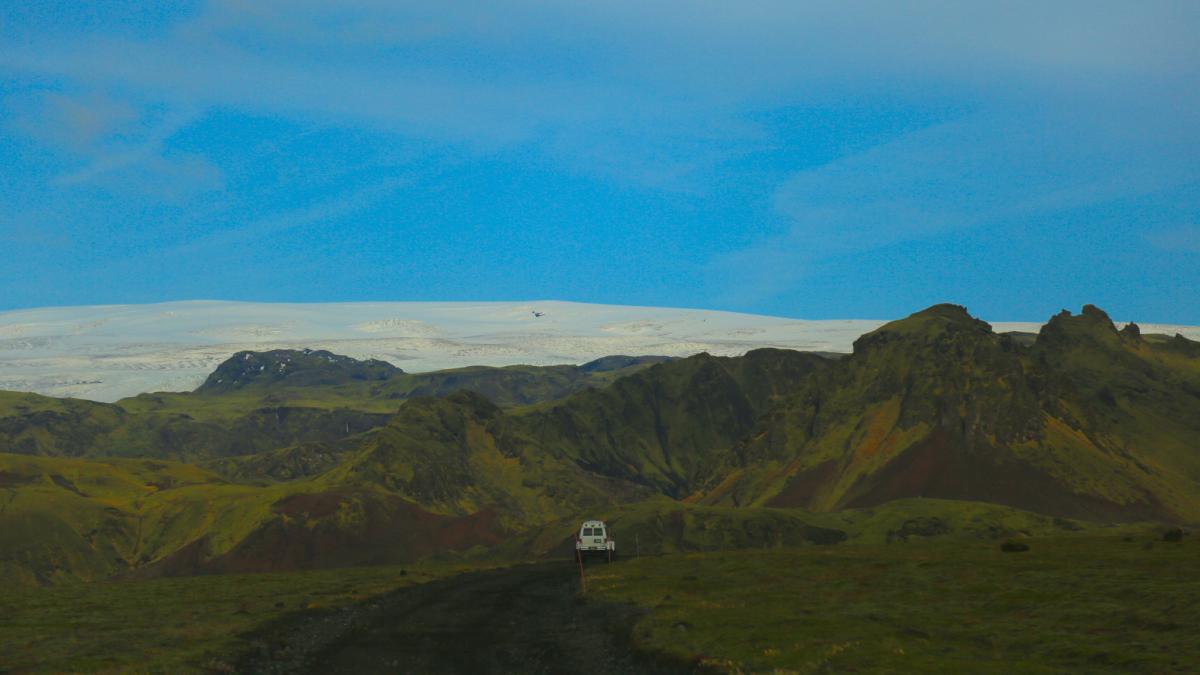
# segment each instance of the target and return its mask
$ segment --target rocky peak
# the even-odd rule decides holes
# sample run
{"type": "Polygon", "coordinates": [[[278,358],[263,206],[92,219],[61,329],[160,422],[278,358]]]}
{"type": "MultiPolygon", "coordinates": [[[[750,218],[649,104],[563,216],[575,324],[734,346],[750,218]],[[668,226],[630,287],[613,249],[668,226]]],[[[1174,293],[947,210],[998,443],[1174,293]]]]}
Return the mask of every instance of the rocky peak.
{"type": "Polygon", "coordinates": [[[949,340],[967,340],[980,339],[991,340],[996,338],[989,324],[972,316],[964,306],[944,303],[929,307],[902,319],[890,322],[856,340],[854,344],[854,354],[858,354],[887,345],[900,342],[916,345],[949,340]]]}
{"type": "Polygon", "coordinates": [[[1091,304],[1085,304],[1082,308],[1080,316],[1087,318],[1095,322],[1109,326],[1115,330],[1115,326],[1107,313],[1103,310],[1091,304]]]}
{"type": "Polygon", "coordinates": [[[1064,310],[1052,317],[1042,328],[1038,336],[1036,345],[1042,348],[1058,348],[1088,342],[1110,342],[1119,334],[1108,314],[1103,310],[1091,304],[1083,305],[1080,315],[1072,315],[1069,311],[1064,310]]]}
{"type": "Polygon", "coordinates": [[[1140,341],[1141,337],[1140,327],[1135,323],[1131,322],[1121,329],[1120,334],[1124,337],[1133,341],[1140,341]]]}

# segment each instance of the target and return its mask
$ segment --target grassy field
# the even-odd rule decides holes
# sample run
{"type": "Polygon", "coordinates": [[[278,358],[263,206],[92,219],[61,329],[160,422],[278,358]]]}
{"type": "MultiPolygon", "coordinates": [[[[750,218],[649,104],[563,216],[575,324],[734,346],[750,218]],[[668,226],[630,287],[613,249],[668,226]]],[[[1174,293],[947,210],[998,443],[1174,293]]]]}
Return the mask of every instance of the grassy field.
{"type": "Polygon", "coordinates": [[[635,604],[649,611],[632,630],[637,647],[667,653],[727,672],[1122,672],[1195,672],[1200,657],[1200,543],[1194,536],[1179,543],[1163,542],[1161,529],[1130,536],[1071,535],[1020,540],[1031,548],[1019,553],[1001,552],[999,542],[943,541],[810,547],[646,557],[615,565],[594,567],[589,574],[589,596],[592,600],[635,604]]]}
{"type": "Polygon", "coordinates": [[[419,565],[406,567],[375,567],[288,573],[221,575],[139,581],[80,583],[52,587],[7,589],[0,597],[0,672],[222,672],[230,669],[229,661],[251,644],[244,634],[284,615],[299,610],[333,608],[411,584],[459,573],[466,568],[452,566],[419,565]]]}

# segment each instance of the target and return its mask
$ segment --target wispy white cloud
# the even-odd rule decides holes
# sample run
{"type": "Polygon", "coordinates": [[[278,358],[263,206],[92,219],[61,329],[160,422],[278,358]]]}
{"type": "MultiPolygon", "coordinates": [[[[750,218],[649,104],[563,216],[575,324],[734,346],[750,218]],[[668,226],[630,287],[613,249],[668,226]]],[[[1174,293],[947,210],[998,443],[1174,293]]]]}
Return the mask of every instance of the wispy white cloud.
{"type": "Polygon", "coordinates": [[[659,138],[704,141],[696,129],[737,133],[743,112],[775,105],[820,104],[858,91],[902,96],[918,82],[952,84],[965,90],[1086,87],[1112,80],[1174,80],[1200,69],[1192,28],[1200,22],[1200,9],[1192,3],[937,3],[750,1],[559,3],[530,0],[500,3],[290,2],[268,0],[252,3],[215,1],[158,37],[135,39],[92,36],[8,46],[0,58],[0,66],[11,71],[54,75],[97,88],[132,90],[174,106],[228,107],[342,123],[373,125],[385,131],[484,146],[548,140],[582,165],[615,153],[653,174],[683,170],[696,158],[665,158],[639,152],[659,138]]]}
{"type": "MultiPolygon", "coordinates": [[[[1006,227],[1012,223],[1048,218],[1077,208],[1125,200],[1200,182],[1200,129],[1150,141],[1154,129],[1176,121],[1172,113],[1166,118],[1110,110],[1085,114],[1071,106],[1032,114],[978,115],[910,133],[897,140],[794,174],[778,187],[773,198],[779,229],[743,248],[718,255],[709,264],[710,280],[723,290],[721,301],[734,304],[758,303],[799,287],[831,258],[974,227],[1006,227]],[[1129,125],[1123,135],[1108,134],[1115,115],[1129,125]],[[1137,144],[1124,136],[1138,135],[1137,144]]],[[[1157,246],[1185,248],[1197,241],[1192,230],[1177,229],[1151,236],[1157,246]]],[[[1134,220],[1126,225],[1133,231],[1148,224],[1134,220]]]]}
{"type": "Polygon", "coordinates": [[[169,148],[170,138],[198,118],[197,110],[178,109],[156,110],[93,91],[88,93],[39,92],[9,104],[15,111],[13,127],[68,155],[68,167],[52,180],[56,187],[99,186],[119,192],[139,192],[166,201],[176,201],[201,192],[219,189],[223,184],[223,172],[201,155],[169,148]]]}
{"type": "Polygon", "coordinates": [[[268,240],[272,237],[283,235],[293,230],[328,222],[334,222],[379,203],[400,189],[412,184],[413,180],[410,176],[393,176],[356,189],[342,191],[309,205],[280,212],[264,217],[218,229],[174,247],[166,254],[195,254],[254,241],[268,240]]]}
{"type": "Polygon", "coordinates": [[[139,112],[129,102],[94,93],[82,96],[73,96],[58,92],[46,92],[13,102],[13,126],[33,137],[81,153],[93,152],[103,140],[125,128],[139,118],[139,112]]]}

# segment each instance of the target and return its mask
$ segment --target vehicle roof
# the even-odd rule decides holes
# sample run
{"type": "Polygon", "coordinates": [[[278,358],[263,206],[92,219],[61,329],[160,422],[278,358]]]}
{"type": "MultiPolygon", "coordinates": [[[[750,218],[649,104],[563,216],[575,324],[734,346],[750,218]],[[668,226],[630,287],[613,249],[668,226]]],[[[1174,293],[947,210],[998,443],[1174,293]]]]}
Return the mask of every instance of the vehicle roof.
{"type": "Polygon", "coordinates": [[[589,520],[582,523],[581,527],[607,527],[603,521],[595,520],[589,520]]]}

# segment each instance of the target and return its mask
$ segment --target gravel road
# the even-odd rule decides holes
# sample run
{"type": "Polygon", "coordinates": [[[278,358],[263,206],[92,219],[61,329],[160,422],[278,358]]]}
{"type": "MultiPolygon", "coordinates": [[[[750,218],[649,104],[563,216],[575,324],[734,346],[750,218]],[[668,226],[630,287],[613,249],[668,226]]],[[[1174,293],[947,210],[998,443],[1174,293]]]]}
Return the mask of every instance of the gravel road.
{"type": "Polygon", "coordinates": [[[581,601],[578,593],[578,570],[569,560],[478,572],[406,588],[333,613],[301,615],[278,623],[259,635],[257,648],[240,661],[237,672],[272,673],[630,673],[670,673],[693,672],[688,666],[632,652],[627,644],[636,613],[631,609],[581,601]]]}

